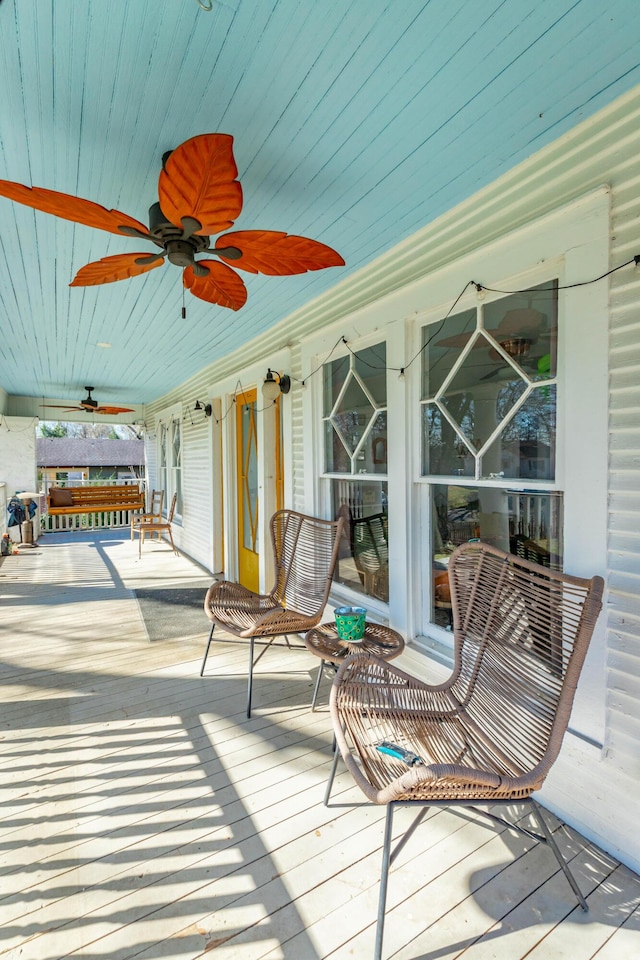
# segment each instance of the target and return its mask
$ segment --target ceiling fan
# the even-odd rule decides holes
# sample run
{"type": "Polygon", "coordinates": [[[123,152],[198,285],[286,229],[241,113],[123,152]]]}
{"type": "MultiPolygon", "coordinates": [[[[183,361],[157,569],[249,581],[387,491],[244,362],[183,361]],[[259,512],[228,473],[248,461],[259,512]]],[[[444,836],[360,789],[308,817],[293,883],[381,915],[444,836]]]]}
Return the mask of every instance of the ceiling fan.
{"type": "Polygon", "coordinates": [[[46,189],[0,180],[0,195],[56,216],[113,233],[152,241],[161,251],[117,254],[86,265],[79,270],[69,286],[90,286],[134,277],[162,265],[165,259],[183,269],[183,284],[195,297],[236,311],[246,303],[247,293],[243,280],[228,263],[249,272],[275,276],[293,275],[345,264],[340,254],[320,242],[278,231],[254,230],[237,231],[219,236],[212,248],[209,237],[228,229],[241,212],[243,200],[232,148],[233,136],[215,133],[195,136],[164,155],[158,183],[158,201],[149,208],[149,228],[126,214],[78,197],[46,189]],[[195,260],[199,254],[212,254],[220,259],[195,260]]]}
{"type": "Polygon", "coordinates": [[[110,406],[100,405],[91,395],[95,387],[91,386],[85,386],[84,388],[87,392],[87,397],[80,401],[78,406],[70,406],[47,404],[42,405],[47,408],[60,409],[70,412],[78,411],[95,413],[102,415],[113,416],[127,412],[134,412],[132,408],[127,408],[115,406],[110,406]]]}

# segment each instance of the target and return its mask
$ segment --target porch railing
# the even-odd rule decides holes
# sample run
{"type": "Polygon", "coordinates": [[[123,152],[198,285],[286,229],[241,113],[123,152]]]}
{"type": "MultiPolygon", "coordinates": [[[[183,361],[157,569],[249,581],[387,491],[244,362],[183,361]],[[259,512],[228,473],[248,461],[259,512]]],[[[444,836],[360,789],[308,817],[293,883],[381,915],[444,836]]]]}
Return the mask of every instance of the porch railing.
{"type": "Polygon", "coordinates": [[[69,480],[65,482],[47,480],[43,481],[43,495],[42,500],[44,508],[41,514],[40,523],[41,532],[94,530],[129,526],[133,511],[125,509],[120,509],[109,511],[99,509],[94,511],[54,515],[49,514],[47,508],[49,488],[53,486],[66,487],[74,487],[111,486],[118,487],[134,485],[144,493],[146,485],[144,479],[130,479],[116,481],[94,480],[69,480]]]}

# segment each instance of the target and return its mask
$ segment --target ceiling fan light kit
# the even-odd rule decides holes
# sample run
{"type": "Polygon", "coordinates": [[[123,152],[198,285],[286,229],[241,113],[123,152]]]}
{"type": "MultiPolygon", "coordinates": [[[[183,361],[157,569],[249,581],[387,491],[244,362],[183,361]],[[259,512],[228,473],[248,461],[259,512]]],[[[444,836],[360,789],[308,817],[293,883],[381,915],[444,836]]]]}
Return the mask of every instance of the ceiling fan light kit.
{"type": "MultiPolygon", "coordinates": [[[[498,341],[501,347],[510,357],[514,359],[526,357],[530,352],[530,348],[534,341],[530,338],[522,337],[513,337],[508,339],[498,341]]],[[[500,356],[494,347],[489,350],[489,357],[494,360],[499,360],[500,356]]]]}
{"type": "Polygon", "coordinates": [[[247,291],[242,279],[230,265],[251,273],[273,276],[287,276],[344,265],[344,260],[335,250],[315,240],[271,230],[245,230],[222,234],[211,247],[211,237],[229,229],[242,211],[243,197],[233,153],[233,137],[227,134],[214,133],[195,136],[164,155],[158,183],[158,200],[149,208],[149,227],[120,211],[107,209],[91,201],[51,190],[0,180],[0,195],[58,217],[121,235],[143,239],[156,245],[160,251],[118,254],[87,264],[78,271],[70,286],[92,286],[126,279],[145,273],[162,265],[165,259],[183,270],[183,284],[196,298],[237,311],[246,303],[247,291]],[[195,259],[204,253],[218,259],[195,259]]]}

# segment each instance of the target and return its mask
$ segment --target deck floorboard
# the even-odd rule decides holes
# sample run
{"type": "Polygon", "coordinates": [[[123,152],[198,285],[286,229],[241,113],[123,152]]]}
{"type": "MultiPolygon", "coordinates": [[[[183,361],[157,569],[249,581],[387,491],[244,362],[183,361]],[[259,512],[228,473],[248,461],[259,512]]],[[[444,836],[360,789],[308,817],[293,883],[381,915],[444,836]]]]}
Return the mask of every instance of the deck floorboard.
{"type": "MultiPolygon", "coordinates": [[[[146,542],[141,561],[126,532],[109,531],[87,535],[52,534],[0,565],[0,715],[2,719],[0,766],[0,956],[25,960],[205,960],[365,960],[372,955],[384,811],[366,804],[344,769],[338,773],[329,807],[322,805],[332,741],[325,680],[316,712],[309,708],[319,661],[305,651],[269,650],[256,669],[253,719],[245,719],[247,649],[220,636],[209,657],[205,678],[198,676],[209,625],[203,613],[202,635],[149,643],[133,590],[148,587],[208,587],[209,577],[186,557],[176,557],[165,543],[146,542]]],[[[550,852],[517,835],[444,810],[433,810],[394,866],[390,879],[384,955],[395,960],[522,960],[634,960],[640,953],[640,878],[566,826],[557,823],[557,838],[588,895],[589,915],[580,912],[550,852]]],[[[403,810],[394,821],[399,836],[404,825],[403,810]]]]}

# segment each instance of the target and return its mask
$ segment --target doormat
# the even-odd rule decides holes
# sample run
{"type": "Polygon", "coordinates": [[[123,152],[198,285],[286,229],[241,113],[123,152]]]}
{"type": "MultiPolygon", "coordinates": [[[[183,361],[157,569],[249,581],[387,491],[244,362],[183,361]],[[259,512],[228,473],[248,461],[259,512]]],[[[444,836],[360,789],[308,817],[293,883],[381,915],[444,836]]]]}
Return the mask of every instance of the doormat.
{"type": "Polygon", "coordinates": [[[134,591],[148,636],[149,641],[184,639],[198,637],[206,639],[210,625],[203,608],[206,587],[194,588],[139,589],[134,591]]]}

